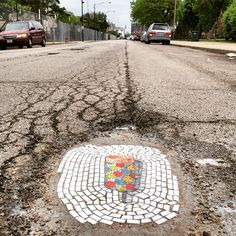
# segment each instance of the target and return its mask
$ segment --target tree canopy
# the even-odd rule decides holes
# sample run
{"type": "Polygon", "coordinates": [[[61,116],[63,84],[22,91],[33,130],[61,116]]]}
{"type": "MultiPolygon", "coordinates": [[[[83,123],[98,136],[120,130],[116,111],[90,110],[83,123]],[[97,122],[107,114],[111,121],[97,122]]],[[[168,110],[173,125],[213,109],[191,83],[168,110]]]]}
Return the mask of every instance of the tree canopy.
{"type": "Polygon", "coordinates": [[[194,8],[197,13],[199,19],[199,23],[203,31],[209,31],[217,20],[221,17],[224,11],[225,11],[232,1],[232,0],[207,0],[196,0],[194,4],[194,8]]]}
{"type": "Polygon", "coordinates": [[[101,12],[97,12],[99,13],[95,13],[95,16],[94,13],[86,13],[84,16],[84,25],[89,28],[97,30],[103,32],[107,31],[107,29],[109,26],[109,24],[107,20],[107,15],[101,12]]]}
{"type": "Polygon", "coordinates": [[[175,0],[136,0],[131,3],[132,11],[131,15],[134,21],[138,22],[146,26],[150,25],[154,22],[163,22],[168,23],[172,25],[173,24],[174,12],[174,6],[175,0]]]}
{"type": "Polygon", "coordinates": [[[14,6],[15,2],[14,0],[5,0],[4,2],[0,2],[0,18],[7,19],[8,19],[8,15],[12,12],[12,7],[14,6]]]}
{"type": "Polygon", "coordinates": [[[60,1],[58,0],[37,0],[39,1],[31,0],[16,0],[16,2],[22,5],[30,7],[33,12],[38,12],[39,8],[40,9],[42,10],[42,14],[52,15],[57,13],[61,13],[65,11],[65,8],[60,7],[60,1]]]}
{"type": "Polygon", "coordinates": [[[233,38],[231,39],[236,40],[236,0],[233,1],[233,2],[228,8],[225,12],[224,15],[224,22],[226,40],[227,39],[233,38]]]}
{"type": "Polygon", "coordinates": [[[5,0],[4,3],[0,2],[0,13],[4,19],[8,19],[9,12],[10,13],[12,13],[13,9],[16,13],[17,9],[17,3],[19,8],[20,5],[22,10],[22,8],[29,9],[33,12],[38,13],[39,8],[40,9],[42,14],[45,15],[55,16],[59,16],[63,18],[69,17],[68,13],[67,13],[65,8],[60,6],[60,1],[58,0],[36,0],[38,1],[32,0],[5,0]]]}

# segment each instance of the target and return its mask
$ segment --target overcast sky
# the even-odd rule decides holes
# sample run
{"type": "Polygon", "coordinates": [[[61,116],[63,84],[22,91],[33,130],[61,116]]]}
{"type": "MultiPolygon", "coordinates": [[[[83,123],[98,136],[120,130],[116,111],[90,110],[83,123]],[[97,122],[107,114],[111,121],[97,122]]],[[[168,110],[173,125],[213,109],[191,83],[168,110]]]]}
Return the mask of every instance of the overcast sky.
{"type": "MultiPolygon", "coordinates": [[[[84,12],[93,12],[94,6],[94,2],[96,5],[96,12],[100,11],[104,12],[111,11],[115,11],[115,13],[106,13],[108,17],[109,20],[114,23],[118,26],[123,28],[126,26],[128,31],[130,31],[131,26],[130,15],[131,10],[130,9],[130,0],[107,0],[108,1],[102,0],[84,0],[84,12]],[[112,4],[107,3],[110,1],[111,3],[112,4]],[[98,4],[101,3],[103,4],[98,4]]],[[[68,10],[72,12],[76,15],[81,15],[81,0],[60,0],[61,5],[65,7],[68,10]]]]}

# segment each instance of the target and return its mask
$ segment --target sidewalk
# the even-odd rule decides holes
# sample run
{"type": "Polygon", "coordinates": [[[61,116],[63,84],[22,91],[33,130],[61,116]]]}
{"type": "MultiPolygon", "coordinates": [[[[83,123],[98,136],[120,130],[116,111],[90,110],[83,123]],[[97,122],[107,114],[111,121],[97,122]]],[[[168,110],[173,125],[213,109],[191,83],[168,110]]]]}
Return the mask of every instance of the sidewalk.
{"type": "Polygon", "coordinates": [[[232,42],[212,42],[196,41],[184,41],[172,40],[171,43],[171,45],[184,47],[188,47],[198,49],[204,49],[210,51],[225,54],[223,53],[228,53],[233,52],[231,53],[236,53],[236,43],[232,42]]]}

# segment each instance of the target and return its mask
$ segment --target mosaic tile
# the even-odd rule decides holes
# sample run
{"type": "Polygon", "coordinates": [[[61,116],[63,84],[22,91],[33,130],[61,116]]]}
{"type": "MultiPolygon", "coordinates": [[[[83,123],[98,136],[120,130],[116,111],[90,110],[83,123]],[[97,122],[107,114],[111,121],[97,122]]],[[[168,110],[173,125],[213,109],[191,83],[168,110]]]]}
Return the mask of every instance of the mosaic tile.
{"type": "Polygon", "coordinates": [[[177,177],[172,175],[171,170],[171,165],[164,155],[157,149],[146,147],[131,145],[97,146],[87,145],[82,147],[70,150],[63,158],[57,172],[61,174],[57,189],[58,196],[66,206],[71,215],[80,223],[84,223],[88,222],[94,224],[100,222],[105,224],[120,223],[141,224],[153,222],[161,224],[177,216],[179,209],[179,190],[177,177]]]}
{"type": "Polygon", "coordinates": [[[106,216],[106,215],[101,218],[107,220],[111,221],[113,218],[110,216],[106,216]]]}
{"type": "Polygon", "coordinates": [[[158,223],[156,224],[161,224],[167,221],[167,220],[163,218],[154,222],[158,223]]]}
{"type": "Polygon", "coordinates": [[[144,224],[145,223],[149,223],[153,221],[150,219],[141,219],[141,223],[143,223],[144,224]]]}
{"type": "Polygon", "coordinates": [[[126,220],[118,218],[113,218],[113,221],[119,223],[125,223],[126,221],[126,220]]]}
{"type": "Polygon", "coordinates": [[[81,216],[81,217],[85,219],[88,218],[88,214],[87,216],[83,211],[81,211],[77,213],[81,216]]]}
{"type": "Polygon", "coordinates": [[[83,218],[79,216],[74,218],[81,223],[86,223],[86,220],[83,218]]]}
{"type": "Polygon", "coordinates": [[[100,219],[100,222],[105,224],[112,225],[113,223],[113,221],[109,221],[109,220],[102,219],[101,221],[100,219]]]}
{"type": "Polygon", "coordinates": [[[174,205],[172,209],[174,212],[178,212],[179,211],[179,207],[181,206],[177,205],[174,205]]]}
{"type": "Polygon", "coordinates": [[[70,212],[70,213],[74,218],[79,217],[78,213],[76,211],[72,210],[68,212],[70,212]]]}
{"type": "Polygon", "coordinates": [[[127,220],[127,223],[132,224],[140,224],[140,220],[127,220]]]}
{"type": "Polygon", "coordinates": [[[127,220],[131,220],[134,219],[133,216],[128,215],[124,215],[120,218],[127,220]]]}
{"type": "Polygon", "coordinates": [[[175,213],[171,213],[165,216],[168,220],[169,219],[173,218],[178,214],[175,213]]]}
{"type": "Polygon", "coordinates": [[[136,215],[132,218],[135,220],[138,220],[146,218],[142,215],[136,215]]]}

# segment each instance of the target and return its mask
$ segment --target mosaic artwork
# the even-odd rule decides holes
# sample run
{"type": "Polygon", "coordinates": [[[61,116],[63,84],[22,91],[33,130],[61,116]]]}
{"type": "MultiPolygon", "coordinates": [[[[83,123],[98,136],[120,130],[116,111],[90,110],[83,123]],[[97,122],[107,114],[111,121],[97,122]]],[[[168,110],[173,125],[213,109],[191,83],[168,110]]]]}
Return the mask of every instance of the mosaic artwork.
{"type": "Polygon", "coordinates": [[[153,222],[161,224],[175,217],[179,210],[179,191],[177,177],[171,174],[171,165],[166,158],[158,149],[146,147],[130,145],[98,146],[87,145],[82,147],[70,150],[64,157],[57,172],[61,174],[57,189],[59,198],[63,201],[71,215],[81,223],[88,222],[92,224],[101,223],[107,224],[120,223],[140,224],[153,222]]]}

